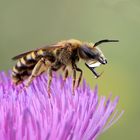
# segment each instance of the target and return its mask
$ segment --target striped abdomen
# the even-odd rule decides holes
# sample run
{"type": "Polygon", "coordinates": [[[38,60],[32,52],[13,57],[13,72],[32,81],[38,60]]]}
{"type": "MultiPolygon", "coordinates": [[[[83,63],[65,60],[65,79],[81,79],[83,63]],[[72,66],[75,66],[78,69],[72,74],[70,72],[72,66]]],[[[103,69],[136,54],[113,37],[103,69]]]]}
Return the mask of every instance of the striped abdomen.
{"type": "Polygon", "coordinates": [[[54,57],[52,53],[50,52],[45,51],[47,50],[40,50],[32,52],[31,52],[24,56],[19,59],[18,60],[16,64],[13,68],[12,73],[12,79],[13,83],[17,84],[16,85],[22,82],[30,76],[34,67],[41,58],[44,57],[50,61],[54,61],[54,57]]]}

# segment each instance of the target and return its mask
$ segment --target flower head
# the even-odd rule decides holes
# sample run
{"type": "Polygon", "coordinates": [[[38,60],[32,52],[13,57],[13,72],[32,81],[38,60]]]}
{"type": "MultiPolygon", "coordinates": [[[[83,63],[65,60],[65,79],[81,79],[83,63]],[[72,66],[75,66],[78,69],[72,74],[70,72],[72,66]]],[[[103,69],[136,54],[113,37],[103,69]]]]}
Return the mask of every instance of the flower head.
{"type": "Polygon", "coordinates": [[[5,140],[53,140],[94,140],[102,133],[118,120],[124,112],[118,113],[115,109],[119,99],[117,96],[112,102],[109,96],[107,100],[105,96],[98,97],[97,87],[92,91],[88,86],[84,80],[83,84],[79,88],[75,90],[75,95],[72,95],[72,89],[71,87],[72,83],[72,79],[68,78],[65,83],[63,89],[61,84],[63,78],[54,76],[51,87],[51,98],[48,98],[47,89],[47,76],[43,75],[36,78],[30,86],[29,88],[28,88],[20,94],[18,93],[22,86],[16,87],[11,83],[10,77],[3,72],[1,72],[0,75],[0,130],[0,139],[5,140]]]}

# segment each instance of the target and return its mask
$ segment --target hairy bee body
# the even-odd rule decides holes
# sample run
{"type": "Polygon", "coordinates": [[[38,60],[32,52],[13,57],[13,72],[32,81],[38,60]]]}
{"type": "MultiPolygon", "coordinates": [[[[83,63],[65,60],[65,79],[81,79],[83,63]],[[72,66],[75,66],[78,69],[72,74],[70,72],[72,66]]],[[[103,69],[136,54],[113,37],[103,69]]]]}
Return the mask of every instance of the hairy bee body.
{"type": "Polygon", "coordinates": [[[71,67],[73,71],[73,90],[75,86],[76,75],[76,71],[81,73],[78,79],[78,87],[82,77],[82,70],[76,65],[79,60],[79,59],[83,59],[86,63],[85,63],[88,68],[94,73],[96,77],[100,76],[96,73],[92,64],[98,62],[101,64],[105,64],[107,63],[106,59],[100,49],[96,47],[98,45],[105,42],[115,42],[118,40],[102,40],[94,44],[92,43],[81,42],[81,41],[73,39],[69,39],[71,40],[67,40],[61,41],[53,45],[46,46],[41,48],[24,53],[14,57],[13,60],[17,60],[17,62],[12,71],[12,77],[13,83],[18,84],[22,82],[26,79],[28,80],[26,86],[29,86],[33,79],[37,76],[46,71],[48,71],[49,76],[48,85],[48,95],[50,92],[50,86],[52,78],[52,71],[56,71],[60,69],[61,68],[63,68],[65,74],[64,81],[65,81],[68,75],[68,71],[67,66],[71,67]]]}
{"type": "Polygon", "coordinates": [[[44,58],[48,60],[53,64],[57,58],[60,61],[51,68],[56,71],[57,70],[63,65],[65,64],[66,65],[68,64],[72,56],[72,51],[76,49],[78,47],[80,47],[81,42],[77,40],[70,40],[68,41],[62,41],[57,43],[58,46],[62,46],[61,47],[57,47],[51,48],[49,47],[43,48],[33,51],[30,52],[25,55],[24,55],[20,58],[18,60],[15,66],[13,67],[12,76],[13,81],[16,85],[20,83],[26,79],[31,75],[33,69],[37,63],[41,58],[44,58]],[[68,48],[68,50],[66,46],[70,47],[68,48]]]}

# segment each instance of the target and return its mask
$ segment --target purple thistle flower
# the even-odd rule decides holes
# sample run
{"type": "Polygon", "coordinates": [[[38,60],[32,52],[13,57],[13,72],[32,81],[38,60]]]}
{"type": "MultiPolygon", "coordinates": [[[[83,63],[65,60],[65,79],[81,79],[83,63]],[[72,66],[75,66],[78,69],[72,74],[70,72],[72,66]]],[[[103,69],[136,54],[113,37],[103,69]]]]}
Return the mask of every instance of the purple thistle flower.
{"type": "Polygon", "coordinates": [[[119,119],[122,115],[123,111],[119,113],[115,109],[119,98],[117,97],[112,101],[110,100],[110,96],[107,100],[105,96],[98,97],[97,86],[93,92],[88,86],[84,80],[83,84],[75,91],[75,96],[72,95],[72,79],[68,78],[62,89],[62,78],[54,76],[51,87],[51,99],[48,98],[47,89],[47,76],[43,75],[36,78],[30,86],[29,88],[28,88],[19,95],[19,91],[23,85],[16,87],[11,83],[10,77],[3,72],[1,72],[0,75],[0,139],[3,140],[65,140],[95,140],[99,135],[105,131],[119,119]]]}

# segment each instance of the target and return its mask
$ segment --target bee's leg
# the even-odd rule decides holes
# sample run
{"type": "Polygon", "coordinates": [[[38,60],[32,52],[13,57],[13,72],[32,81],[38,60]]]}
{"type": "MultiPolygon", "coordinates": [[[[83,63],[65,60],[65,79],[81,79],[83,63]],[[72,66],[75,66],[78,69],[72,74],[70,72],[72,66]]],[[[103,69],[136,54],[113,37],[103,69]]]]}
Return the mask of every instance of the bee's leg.
{"type": "Polygon", "coordinates": [[[26,82],[25,87],[28,87],[36,76],[37,76],[44,71],[42,70],[44,69],[40,69],[44,66],[46,66],[45,61],[44,57],[43,59],[42,57],[35,66],[33,70],[32,71],[31,75],[28,79],[27,84],[26,82]]]}
{"type": "Polygon", "coordinates": [[[85,64],[92,72],[95,76],[96,79],[102,75],[103,73],[103,72],[99,74],[95,71],[95,67],[89,67],[85,62],[85,64]]]}
{"type": "Polygon", "coordinates": [[[65,69],[63,82],[62,84],[62,88],[63,88],[66,80],[68,76],[68,69],[65,69]]]}
{"type": "Polygon", "coordinates": [[[77,86],[78,88],[81,81],[83,73],[83,71],[79,68],[78,68],[76,64],[73,64],[73,68],[77,71],[81,73],[80,74],[78,80],[77,86]]]}
{"type": "Polygon", "coordinates": [[[65,82],[68,76],[68,69],[66,69],[65,71],[64,80],[63,78],[64,82],[65,82]]]}
{"type": "Polygon", "coordinates": [[[49,86],[47,88],[49,99],[50,97],[51,92],[50,87],[52,80],[52,68],[49,68],[48,71],[49,76],[48,83],[47,85],[49,86]]]}
{"type": "Polygon", "coordinates": [[[27,81],[22,89],[19,91],[20,93],[28,87],[36,76],[37,76],[44,71],[42,70],[44,69],[41,69],[44,65],[45,67],[43,68],[47,68],[46,67],[45,60],[44,58],[41,58],[37,63],[32,71],[31,75],[30,76],[27,80],[27,81]]]}
{"type": "Polygon", "coordinates": [[[65,64],[62,68],[62,69],[64,72],[66,68],[65,64]]]}
{"type": "Polygon", "coordinates": [[[78,80],[77,87],[79,87],[80,83],[82,78],[83,72],[81,69],[76,66],[76,71],[79,71],[80,73],[78,80]]]}
{"type": "Polygon", "coordinates": [[[76,69],[73,69],[73,85],[72,90],[74,95],[75,86],[76,78],[76,69]]]}

